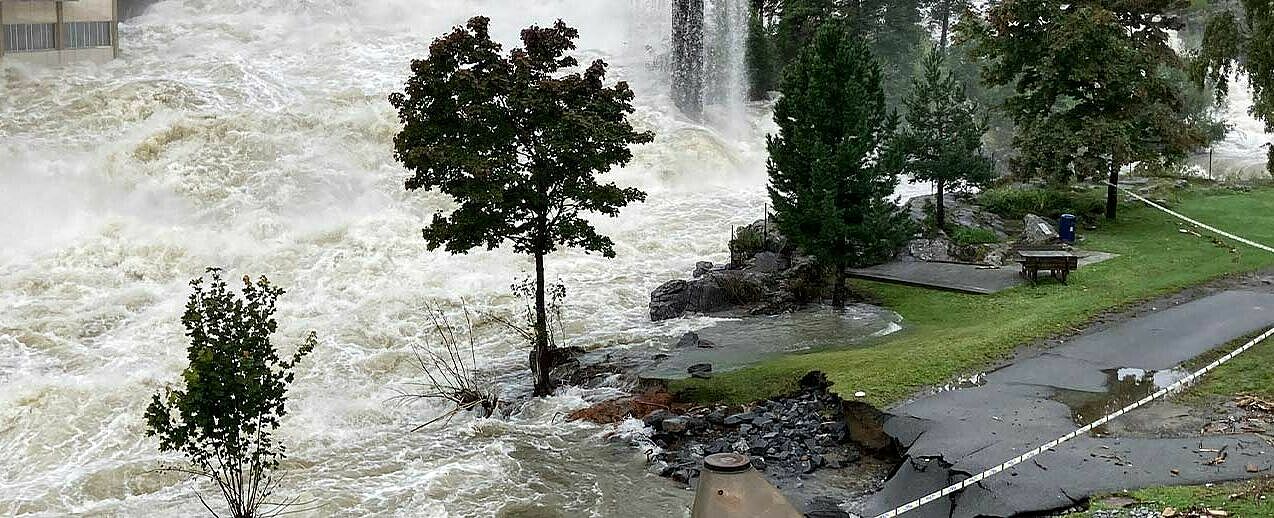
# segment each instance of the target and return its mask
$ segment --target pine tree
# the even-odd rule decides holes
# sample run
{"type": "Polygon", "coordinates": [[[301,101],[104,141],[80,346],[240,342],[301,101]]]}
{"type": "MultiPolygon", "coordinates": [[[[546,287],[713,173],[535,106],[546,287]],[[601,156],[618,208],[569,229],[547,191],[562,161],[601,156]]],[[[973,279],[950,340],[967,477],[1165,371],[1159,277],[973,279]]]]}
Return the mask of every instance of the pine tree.
{"type": "Polygon", "coordinates": [[[812,42],[789,68],[782,83],[783,98],[776,104],[775,119],[780,131],[768,138],[770,193],[778,228],[798,246],[835,272],[833,304],[843,307],[845,272],[849,266],[862,265],[890,257],[904,237],[904,218],[888,199],[898,182],[890,149],[898,118],[888,110],[881,86],[881,73],[865,41],[836,26],[828,25],[821,27],[812,42]]]}
{"type": "Polygon", "coordinates": [[[981,119],[978,106],[967,98],[964,87],[944,67],[944,56],[941,49],[935,47],[924,59],[922,72],[913,81],[911,92],[904,102],[907,107],[907,126],[900,132],[897,148],[904,158],[904,171],[915,181],[932,181],[936,188],[936,224],[940,230],[947,230],[945,214],[945,195],[948,191],[971,185],[983,185],[991,181],[994,176],[990,160],[981,154],[982,138],[986,131],[986,123],[981,119]]]}
{"type": "Polygon", "coordinates": [[[642,191],[599,182],[597,176],[632,160],[631,145],[653,141],[653,134],[635,131],[626,118],[633,110],[633,93],[625,82],[604,86],[607,65],[598,59],[579,72],[566,73],[579,63],[565,53],[574,49],[578,31],[560,21],[548,28],[533,26],[521,32],[523,46],[501,56],[501,46],[490,38],[488,18],[477,17],[431,44],[429,58],[412,62],[412,73],[403,92],[391,94],[390,101],[397,109],[404,129],[395,137],[395,156],[413,175],[405,181],[407,190],[436,189],[454,198],[459,206],[447,216],[438,212],[423,233],[431,250],[443,247],[451,253],[465,253],[480,246],[492,250],[509,241],[516,252],[533,256],[535,264],[535,316],[532,361],[536,395],[548,395],[552,389],[549,373],[552,367],[545,293],[545,256],[564,246],[615,257],[612,239],[599,234],[583,214],[592,212],[614,217],[629,203],[646,199],[642,191]]]}
{"type": "Polygon", "coordinates": [[[775,52],[772,39],[759,11],[753,8],[750,13],[746,54],[749,85],[749,99],[756,101],[766,99],[770,91],[776,89],[777,64],[775,60],[775,52]]]}

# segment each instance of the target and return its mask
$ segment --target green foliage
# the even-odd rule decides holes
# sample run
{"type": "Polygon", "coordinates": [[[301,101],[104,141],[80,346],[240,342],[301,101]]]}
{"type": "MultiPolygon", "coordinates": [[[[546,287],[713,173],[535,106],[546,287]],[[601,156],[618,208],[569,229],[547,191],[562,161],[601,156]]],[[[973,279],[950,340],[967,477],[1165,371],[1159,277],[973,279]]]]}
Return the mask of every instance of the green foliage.
{"type": "Polygon", "coordinates": [[[887,102],[892,106],[896,106],[913,72],[914,67],[927,38],[921,23],[921,2],[917,0],[784,0],[782,4],[775,36],[781,65],[785,69],[795,63],[804,49],[813,45],[816,34],[824,27],[831,27],[863,39],[876,59],[881,75],[887,102]]]}
{"type": "Polygon", "coordinates": [[[1142,2],[1118,2],[1045,0],[1030,2],[1004,2],[991,7],[984,22],[967,18],[960,28],[966,38],[974,42],[973,52],[985,64],[983,78],[992,85],[1012,85],[1015,91],[1003,105],[1019,128],[1014,141],[1019,154],[1013,166],[1024,177],[1044,177],[1058,183],[1103,176],[1115,167],[1132,162],[1177,162],[1206,142],[1206,131],[1185,110],[1182,87],[1167,71],[1184,69],[1184,63],[1169,44],[1171,31],[1182,28],[1176,12],[1183,5],[1177,0],[1153,0],[1142,2]]]}
{"type": "Polygon", "coordinates": [[[949,190],[988,184],[994,177],[991,161],[981,154],[982,138],[987,126],[979,113],[979,107],[967,98],[964,89],[943,66],[944,56],[940,49],[933,49],[924,60],[922,73],[914,78],[911,91],[904,101],[907,108],[907,126],[900,132],[896,146],[903,157],[903,170],[914,181],[934,182],[936,189],[935,217],[938,228],[945,229],[945,196],[949,190]]]}
{"type": "MultiPolygon", "coordinates": [[[[1232,73],[1239,72],[1248,76],[1253,102],[1249,112],[1255,117],[1265,122],[1266,130],[1274,133],[1274,6],[1267,0],[1240,0],[1244,11],[1242,19],[1228,9],[1216,14],[1208,21],[1201,48],[1195,58],[1192,68],[1193,78],[1201,87],[1207,80],[1214,85],[1218,103],[1228,94],[1228,82],[1232,73]]],[[[1274,174],[1274,146],[1269,151],[1269,171],[1274,174]]]]}
{"type": "MultiPolygon", "coordinates": [[[[1115,259],[1083,268],[1072,276],[1070,287],[1057,284],[1015,288],[992,295],[967,295],[902,286],[863,282],[854,284],[875,300],[904,316],[907,329],[869,344],[849,346],[830,336],[810,354],[786,355],[743,369],[714,376],[711,380],[690,380],[672,383],[669,389],[695,401],[725,401],[742,403],[792,391],[800,377],[811,370],[824,371],[842,394],[865,391],[863,400],[883,408],[919,390],[999,363],[1019,345],[1069,332],[1098,314],[1233,273],[1274,266],[1274,255],[1245,249],[1236,263],[1228,248],[1220,248],[1207,239],[1178,232],[1179,222],[1150,208],[1130,207],[1119,221],[1087,234],[1086,246],[1121,255],[1115,259]]],[[[1274,242],[1274,189],[1264,188],[1245,193],[1201,195],[1188,192],[1170,200],[1177,211],[1224,228],[1244,228],[1256,242],[1274,242]]]]}
{"type": "Polygon", "coordinates": [[[978,197],[978,204],[988,210],[1005,218],[1020,219],[1028,213],[1054,219],[1066,213],[1095,218],[1104,212],[1105,200],[1104,191],[1090,190],[1079,192],[1064,189],[1046,188],[1032,188],[1000,187],[982,191],[978,197]]]}
{"type": "Polygon", "coordinates": [[[604,86],[607,65],[598,59],[579,72],[568,72],[580,64],[566,53],[574,49],[578,31],[559,21],[549,29],[533,26],[521,32],[522,47],[501,55],[502,47],[490,38],[488,18],[476,17],[431,44],[429,58],[414,61],[404,91],[390,95],[404,129],[394,138],[395,158],[413,173],[406,181],[407,190],[437,190],[454,198],[458,206],[448,216],[438,212],[423,233],[431,250],[443,247],[451,253],[465,253],[480,246],[493,249],[508,241],[516,252],[532,255],[536,259],[537,305],[535,356],[536,393],[541,396],[550,392],[548,331],[544,303],[544,256],[562,247],[575,247],[614,258],[613,241],[598,233],[584,215],[591,212],[613,217],[627,204],[646,199],[642,191],[599,182],[597,176],[632,160],[631,145],[652,142],[652,133],[635,131],[626,118],[633,110],[633,93],[625,82],[604,86]]]}
{"type": "Polygon", "coordinates": [[[968,246],[982,244],[996,243],[1000,241],[999,236],[993,231],[982,228],[960,226],[955,229],[951,236],[951,241],[955,244],[961,246],[968,246]]]}
{"type": "Polygon", "coordinates": [[[752,10],[749,21],[746,54],[750,100],[765,100],[770,92],[778,88],[778,65],[772,38],[763,21],[759,12],[752,10]]]}
{"type": "Polygon", "coordinates": [[[176,470],[212,480],[219,488],[234,518],[260,517],[263,505],[280,508],[266,514],[275,514],[291,503],[269,503],[280,479],[273,472],[285,456],[285,447],[274,439],[274,433],[286,413],[287,387],[293,381],[296,364],[314,348],[318,340],[312,332],[289,359],[281,360],[269,337],[278,330],[274,316],[277,298],[285,291],[270,284],[264,276],[254,283],[245,275],[241,298],[228,290],[219,269],[209,268],[210,282],[205,287],[203,277],[190,282],[193,289],[181,321],[191,342],[187,349],[189,365],[183,373],[184,388],[155,394],[145,412],[147,435],[160,438],[160,450],[182,452],[194,468],[176,470]]]}
{"type": "Polygon", "coordinates": [[[734,234],[734,239],[730,239],[730,257],[739,257],[739,260],[747,260],[758,253],[766,251],[766,239],[758,230],[751,227],[740,227],[734,234]]]}
{"type": "Polygon", "coordinates": [[[844,271],[848,266],[867,264],[889,257],[905,237],[904,217],[888,199],[897,185],[896,162],[890,150],[898,117],[888,111],[880,82],[880,72],[863,40],[828,25],[820,29],[814,41],[788,69],[782,87],[785,96],[776,104],[775,119],[780,131],[768,138],[770,190],[778,230],[792,242],[838,273],[833,302],[840,304],[844,271]]]}

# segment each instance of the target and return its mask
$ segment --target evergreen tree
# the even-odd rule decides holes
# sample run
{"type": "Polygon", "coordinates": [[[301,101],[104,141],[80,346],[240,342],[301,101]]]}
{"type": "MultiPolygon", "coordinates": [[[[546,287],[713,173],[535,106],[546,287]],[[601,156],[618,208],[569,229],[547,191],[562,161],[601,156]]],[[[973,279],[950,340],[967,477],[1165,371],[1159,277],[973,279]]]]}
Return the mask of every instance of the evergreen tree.
{"type": "Polygon", "coordinates": [[[986,131],[986,124],[980,118],[978,106],[967,98],[964,87],[943,67],[944,57],[941,49],[936,47],[924,59],[922,74],[914,78],[910,94],[904,101],[907,107],[907,125],[900,133],[897,144],[898,152],[903,155],[903,171],[909,174],[913,180],[934,182],[936,189],[936,222],[939,229],[946,231],[945,195],[948,191],[971,185],[984,185],[994,178],[990,160],[981,154],[982,138],[986,131]]]}
{"type": "MultiPolygon", "coordinates": [[[[184,388],[155,394],[145,412],[146,435],[160,438],[160,450],[184,453],[193,468],[172,470],[211,480],[221,492],[232,518],[251,518],[280,515],[294,500],[271,501],[281,477],[273,473],[285,457],[285,448],[273,436],[286,412],[286,393],[298,362],[314,348],[318,340],[312,332],[291,359],[281,359],[270,338],[278,328],[273,317],[278,297],[285,293],[262,277],[255,284],[245,275],[242,299],[228,290],[217,269],[207,269],[212,281],[205,287],[202,277],[191,282],[193,290],[181,319],[190,342],[187,351],[189,364],[183,373],[184,388]]],[[[218,515],[201,496],[200,501],[214,516],[218,515]]]]}
{"type": "MultiPolygon", "coordinates": [[[[1057,182],[1101,177],[1107,172],[1115,185],[1121,166],[1135,162],[1158,166],[1181,161],[1208,139],[1204,126],[1187,112],[1181,83],[1173,79],[1170,70],[1183,70],[1184,63],[1169,44],[1170,32],[1180,28],[1180,21],[1174,13],[1183,4],[1178,0],[1153,0],[1130,2],[1103,0],[1006,0],[990,9],[985,23],[969,19],[961,28],[976,42],[975,51],[984,64],[983,78],[992,85],[1013,85],[1014,91],[1003,106],[1018,126],[1014,142],[1019,155],[1013,165],[1021,176],[1043,176],[1057,182]]],[[[1115,218],[1116,192],[1113,186],[1108,191],[1107,218],[1115,218]]]]}
{"type": "Polygon", "coordinates": [[[501,46],[490,38],[488,18],[477,17],[431,44],[429,58],[412,62],[412,73],[403,92],[391,94],[390,101],[397,109],[404,129],[395,137],[395,156],[413,175],[405,181],[407,190],[435,189],[454,198],[458,206],[448,216],[438,212],[423,233],[431,250],[442,246],[451,253],[465,253],[480,246],[492,250],[509,241],[516,252],[533,256],[535,264],[535,316],[532,361],[536,395],[551,394],[550,372],[552,365],[545,297],[545,256],[561,247],[575,247],[614,258],[613,240],[598,233],[583,214],[593,212],[613,217],[627,204],[646,199],[642,191],[599,182],[597,176],[632,160],[631,145],[653,141],[653,134],[635,131],[626,118],[632,111],[633,93],[624,81],[608,87],[603,84],[607,65],[598,59],[581,72],[565,73],[579,63],[565,53],[574,49],[578,31],[559,21],[549,29],[533,26],[521,32],[522,47],[501,56],[501,46]]]}
{"type": "MultiPolygon", "coordinates": [[[[1192,67],[1192,75],[1200,87],[1208,80],[1215,86],[1217,102],[1221,102],[1228,95],[1229,77],[1236,72],[1247,76],[1253,100],[1249,110],[1252,116],[1264,122],[1267,132],[1274,132],[1274,4],[1267,0],[1241,0],[1243,11],[1242,18],[1229,9],[1216,14],[1208,21],[1202,45],[1192,67]]],[[[1268,170],[1274,174],[1274,145],[1268,149],[1268,170]]]]}
{"type": "Polygon", "coordinates": [[[898,118],[888,110],[881,86],[881,73],[864,40],[829,24],[819,29],[811,44],[786,71],[782,84],[784,95],[774,110],[779,133],[768,137],[770,192],[778,228],[798,246],[835,272],[833,305],[843,306],[846,267],[866,264],[890,257],[905,236],[903,216],[889,200],[898,182],[890,149],[898,118]]]}
{"type": "Polygon", "coordinates": [[[746,55],[749,86],[749,98],[754,101],[765,100],[770,92],[776,88],[778,68],[775,58],[775,52],[772,39],[765,25],[760,11],[753,9],[750,14],[747,41],[746,55]]]}

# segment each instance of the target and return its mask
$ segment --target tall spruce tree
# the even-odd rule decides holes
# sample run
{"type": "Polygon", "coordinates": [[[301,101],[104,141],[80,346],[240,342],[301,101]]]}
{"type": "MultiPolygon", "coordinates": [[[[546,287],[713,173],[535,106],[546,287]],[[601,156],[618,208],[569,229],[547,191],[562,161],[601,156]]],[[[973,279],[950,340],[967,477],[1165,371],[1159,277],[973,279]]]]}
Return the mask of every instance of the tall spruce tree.
{"type": "MultiPolygon", "coordinates": [[[[1268,0],[1240,0],[1244,11],[1241,16],[1228,9],[1216,14],[1208,21],[1201,48],[1192,67],[1192,76],[1201,87],[1208,80],[1215,86],[1217,102],[1222,102],[1229,92],[1229,80],[1234,73],[1241,73],[1247,77],[1253,100],[1249,113],[1265,123],[1266,132],[1274,132],[1274,4],[1268,0]]],[[[1268,170],[1274,175],[1274,145],[1268,148],[1268,170]]]]}
{"type": "Polygon", "coordinates": [[[565,53],[574,49],[578,31],[560,21],[548,28],[533,26],[521,32],[522,47],[501,56],[502,47],[490,38],[488,18],[476,17],[431,44],[429,58],[413,61],[404,92],[390,95],[404,129],[395,137],[395,156],[413,175],[405,181],[407,190],[435,189],[453,197],[458,205],[448,216],[438,212],[423,233],[431,250],[441,247],[452,253],[465,253],[480,246],[492,250],[509,241],[515,252],[532,255],[535,263],[535,314],[532,362],[536,396],[552,393],[549,372],[552,366],[545,296],[545,256],[562,247],[574,247],[615,257],[612,239],[599,234],[583,214],[593,212],[615,217],[626,204],[646,199],[642,191],[599,182],[597,176],[632,160],[631,145],[653,141],[653,134],[635,131],[626,118],[632,111],[633,93],[625,82],[604,86],[607,65],[598,59],[579,72],[568,72],[580,63],[565,53]]]}
{"type": "Polygon", "coordinates": [[[936,225],[941,230],[947,230],[945,211],[945,195],[950,190],[972,185],[984,185],[992,180],[994,175],[990,160],[981,154],[982,138],[986,131],[986,125],[976,104],[967,98],[964,87],[944,67],[944,57],[942,49],[935,47],[924,59],[922,72],[913,79],[912,90],[904,102],[907,107],[906,126],[899,134],[897,149],[903,156],[903,170],[915,181],[934,182],[936,190],[936,225]]]}
{"type": "Polygon", "coordinates": [[[898,183],[891,146],[898,120],[888,109],[881,86],[881,73],[865,41],[830,23],[821,27],[811,43],[788,68],[782,83],[783,98],[775,106],[775,119],[780,131],[768,138],[770,193],[778,228],[801,248],[834,271],[833,305],[843,307],[846,268],[884,259],[893,253],[905,235],[903,217],[889,199],[898,183]]]}
{"type": "Polygon", "coordinates": [[[763,13],[754,6],[750,11],[748,31],[746,46],[746,56],[750,99],[755,101],[768,99],[769,92],[777,87],[778,64],[775,58],[775,52],[773,40],[764,22],[763,13]]]}
{"type": "MultiPolygon", "coordinates": [[[[1014,165],[1020,175],[1045,177],[1060,183],[1108,176],[1117,185],[1119,169],[1134,162],[1159,166],[1179,162],[1208,139],[1206,129],[1188,114],[1181,82],[1173,79],[1172,71],[1182,72],[1185,64],[1170,44],[1170,33],[1182,26],[1176,14],[1183,4],[1181,0],[1151,0],[1132,2],[1102,0],[1006,0],[990,8],[985,21],[967,18],[960,29],[976,42],[975,51],[984,64],[983,77],[990,85],[1013,85],[1014,91],[1003,106],[1018,125],[1014,143],[1019,155],[1014,165]]],[[[1113,186],[1108,191],[1107,218],[1115,218],[1116,192],[1113,186]]]]}

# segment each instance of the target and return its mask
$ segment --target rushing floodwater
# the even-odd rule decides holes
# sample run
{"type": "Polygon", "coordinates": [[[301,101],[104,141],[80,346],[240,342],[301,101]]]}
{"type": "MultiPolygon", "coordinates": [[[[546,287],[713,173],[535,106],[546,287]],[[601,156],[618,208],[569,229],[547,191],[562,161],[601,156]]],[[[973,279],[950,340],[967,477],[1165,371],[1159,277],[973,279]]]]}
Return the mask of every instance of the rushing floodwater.
{"type": "MultiPolygon", "coordinates": [[[[611,78],[631,81],[638,96],[634,125],[657,132],[658,142],[637,149],[635,162],[610,177],[650,192],[650,200],[596,224],[618,244],[616,261],[569,251],[551,257],[549,274],[569,284],[566,330],[573,345],[643,347],[712,322],[701,317],[651,324],[646,311],[649,290],[705,258],[722,260],[731,225],[755,220],[764,204],[763,137],[770,123],[764,106],[709,108],[710,126],[689,123],[669,108],[666,80],[649,66],[666,47],[668,6],[656,0],[255,0],[169,0],[121,26],[122,56],[112,63],[50,70],[5,65],[0,80],[0,515],[183,516],[203,513],[186,481],[150,471],[168,460],[143,433],[142,411],[151,393],[176,380],[185,362],[180,315],[190,279],[212,264],[230,269],[230,277],[265,274],[289,291],[280,305],[278,343],[287,349],[309,330],[317,330],[322,345],[302,364],[281,434],[291,450],[285,492],[321,506],[312,516],[680,516],[691,494],[644,472],[641,454],[605,438],[612,430],[562,420],[563,414],[614,392],[569,389],[527,406],[505,421],[463,417],[414,435],[405,431],[447,410],[439,404],[397,405],[388,400],[419,377],[408,350],[429,337],[422,311],[429,303],[452,308],[463,296],[475,310],[509,313],[518,307],[507,286],[530,271],[527,260],[504,249],[461,256],[427,251],[418,229],[446,199],[401,189],[406,173],[392,160],[389,143],[398,126],[385,96],[400,86],[410,58],[422,56],[430,39],[477,12],[491,16],[499,38],[510,42],[521,27],[562,17],[582,30],[581,55],[611,62],[611,78]]],[[[478,362],[483,370],[509,380],[525,368],[526,350],[506,333],[485,325],[478,333],[478,362]]]]}
{"type": "MultiPolygon", "coordinates": [[[[416,435],[404,432],[447,409],[437,404],[398,405],[387,401],[419,376],[408,350],[428,337],[422,310],[427,304],[451,306],[464,297],[475,310],[508,313],[518,307],[507,286],[530,272],[529,262],[505,249],[458,256],[428,252],[418,230],[445,199],[401,189],[406,173],[391,159],[390,142],[398,124],[385,96],[401,85],[410,59],[424,55],[430,39],[477,12],[493,17],[497,36],[508,43],[528,23],[550,24],[558,15],[582,30],[581,55],[612,62],[611,78],[631,81],[639,96],[634,125],[658,132],[658,142],[637,149],[635,162],[611,178],[647,190],[651,199],[597,225],[617,241],[618,260],[565,251],[549,259],[550,275],[570,285],[567,328],[572,345],[642,347],[710,322],[696,318],[651,325],[646,312],[649,290],[705,258],[723,259],[730,226],[760,217],[763,203],[763,138],[769,119],[763,106],[715,109],[716,129],[689,123],[669,108],[666,80],[649,66],[666,46],[668,7],[660,2],[405,0],[378,2],[351,0],[176,0],[157,3],[143,16],[121,25],[122,56],[111,64],[50,70],[6,65],[0,83],[0,492],[0,514],[170,516],[201,514],[188,482],[149,471],[168,460],[143,433],[142,411],[151,393],[176,380],[186,361],[179,319],[189,280],[211,264],[230,268],[230,277],[265,274],[289,291],[280,305],[278,344],[288,348],[312,328],[322,343],[301,367],[281,435],[290,447],[288,487],[323,506],[314,515],[487,516],[676,516],[684,513],[692,495],[644,472],[641,453],[605,439],[606,429],[563,421],[562,414],[612,393],[569,389],[522,409],[507,421],[461,417],[416,435]]],[[[480,367],[507,379],[524,369],[527,351],[507,334],[487,325],[478,331],[480,367]]]]}

